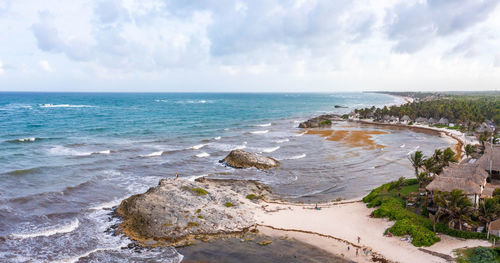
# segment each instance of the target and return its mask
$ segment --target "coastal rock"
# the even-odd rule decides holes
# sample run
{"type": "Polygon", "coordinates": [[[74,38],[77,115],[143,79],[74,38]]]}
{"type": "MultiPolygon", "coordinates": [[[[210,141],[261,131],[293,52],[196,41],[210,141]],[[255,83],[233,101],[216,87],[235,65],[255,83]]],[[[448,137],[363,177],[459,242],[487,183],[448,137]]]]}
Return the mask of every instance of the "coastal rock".
{"type": "Polygon", "coordinates": [[[331,127],[332,123],[332,121],[339,121],[343,120],[340,115],[332,114],[328,114],[324,115],[321,115],[317,117],[312,118],[304,122],[300,123],[298,127],[301,128],[314,128],[331,127]]]}
{"type": "Polygon", "coordinates": [[[178,245],[182,241],[195,236],[225,234],[242,232],[255,224],[253,213],[251,207],[257,204],[244,197],[251,194],[262,196],[266,196],[270,193],[267,186],[254,181],[223,180],[199,178],[194,182],[182,179],[162,179],[156,187],[152,187],[146,193],[134,195],[122,201],[116,212],[123,220],[119,230],[125,234],[145,246],[158,245],[156,241],[170,245],[178,245]]]}
{"type": "Polygon", "coordinates": [[[245,168],[254,167],[260,169],[267,170],[272,168],[276,168],[280,166],[280,162],[274,158],[262,156],[254,153],[247,152],[241,149],[237,149],[232,151],[221,161],[230,166],[236,168],[245,168]]]}

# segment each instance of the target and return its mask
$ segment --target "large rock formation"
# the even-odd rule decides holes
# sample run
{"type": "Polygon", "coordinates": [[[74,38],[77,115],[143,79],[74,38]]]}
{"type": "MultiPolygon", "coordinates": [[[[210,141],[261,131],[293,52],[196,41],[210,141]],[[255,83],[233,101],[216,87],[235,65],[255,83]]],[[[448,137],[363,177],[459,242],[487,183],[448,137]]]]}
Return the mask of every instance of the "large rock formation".
{"type": "Polygon", "coordinates": [[[171,245],[178,245],[195,236],[224,234],[240,232],[244,231],[255,224],[254,218],[251,207],[256,205],[252,200],[269,194],[268,187],[254,181],[221,180],[200,178],[193,182],[183,179],[164,179],[160,181],[158,186],[151,188],[145,193],[132,196],[122,201],[117,210],[117,214],[123,218],[123,222],[120,227],[121,231],[131,238],[145,245],[153,245],[159,243],[171,245]]]}
{"type": "Polygon", "coordinates": [[[238,149],[232,151],[221,161],[230,166],[236,168],[245,168],[254,167],[260,169],[267,170],[272,168],[276,168],[280,166],[280,162],[274,158],[262,156],[257,154],[247,152],[243,150],[238,149]]]}
{"type": "Polygon", "coordinates": [[[332,121],[339,121],[343,120],[340,115],[332,114],[328,114],[326,115],[321,115],[317,117],[312,118],[304,122],[300,123],[298,127],[301,128],[316,128],[327,127],[331,127],[332,123],[332,121]]]}

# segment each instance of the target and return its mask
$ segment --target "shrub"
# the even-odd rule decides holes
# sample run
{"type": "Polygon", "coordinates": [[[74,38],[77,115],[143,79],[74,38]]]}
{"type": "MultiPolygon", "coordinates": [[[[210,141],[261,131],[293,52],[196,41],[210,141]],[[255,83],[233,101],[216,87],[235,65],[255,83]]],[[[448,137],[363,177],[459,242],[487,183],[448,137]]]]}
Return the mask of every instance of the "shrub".
{"type": "Polygon", "coordinates": [[[247,199],[252,200],[259,199],[260,197],[261,196],[257,196],[254,194],[248,194],[246,197],[247,199]]]}
{"type": "Polygon", "coordinates": [[[190,191],[194,194],[198,196],[207,195],[208,193],[207,191],[201,188],[191,188],[190,191]]]}
{"type": "Polygon", "coordinates": [[[411,120],[408,124],[409,125],[413,125],[414,124],[411,120]]]}
{"type": "Polygon", "coordinates": [[[200,213],[201,211],[201,209],[197,209],[195,213],[200,213]]]}
{"type": "Polygon", "coordinates": [[[474,263],[492,263],[496,262],[496,258],[497,254],[493,249],[485,247],[477,247],[473,249],[472,254],[468,259],[469,262],[474,263]]]}
{"type": "Polygon", "coordinates": [[[201,215],[196,216],[201,219],[205,218],[201,215]]]}
{"type": "Polygon", "coordinates": [[[188,222],[187,228],[188,227],[192,227],[199,226],[199,224],[195,222],[190,222],[192,221],[188,222]]]}
{"type": "Polygon", "coordinates": [[[430,230],[421,225],[415,224],[410,218],[404,218],[406,219],[398,220],[390,229],[389,227],[389,231],[393,234],[398,236],[409,235],[412,237],[412,244],[417,247],[424,246],[429,246],[441,240],[430,230]]]}
{"type": "Polygon", "coordinates": [[[331,125],[332,123],[332,121],[330,120],[323,120],[318,124],[321,126],[331,125]]]}
{"type": "Polygon", "coordinates": [[[231,207],[235,206],[235,205],[229,202],[227,202],[223,205],[226,207],[231,207]]]}

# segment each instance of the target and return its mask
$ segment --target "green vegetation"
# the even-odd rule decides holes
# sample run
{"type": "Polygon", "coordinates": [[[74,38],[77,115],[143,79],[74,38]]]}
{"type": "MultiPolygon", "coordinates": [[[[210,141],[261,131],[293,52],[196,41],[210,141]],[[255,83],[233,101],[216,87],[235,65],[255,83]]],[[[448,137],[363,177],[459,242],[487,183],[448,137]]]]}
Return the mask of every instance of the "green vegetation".
{"type": "Polygon", "coordinates": [[[205,218],[201,215],[196,216],[201,219],[205,218]]]}
{"type": "Polygon", "coordinates": [[[195,213],[200,213],[201,211],[201,209],[197,209],[195,213]]]}
{"type": "MultiPolygon", "coordinates": [[[[360,117],[365,118],[371,116],[377,119],[381,119],[386,115],[402,117],[407,114],[414,121],[417,117],[434,118],[438,120],[441,118],[447,118],[451,123],[458,124],[458,127],[451,127],[454,129],[469,130],[475,130],[480,124],[486,120],[492,120],[496,123],[500,123],[500,96],[496,93],[492,95],[460,95],[434,96],[432,99],[395,106],[379,108],[374,107],[356,110],[355,112],[360,114],[360,117]]],[[[439,124],[435,126],[441,127],[439,124]]]]}
{"type": "Polygon", "coordinates": [[[327,126],[332,124],[332,121],[330,120],[323,120],[318,124],[321,126],[327,126]]]}
{"type": "Polygon", "coordinates": [[[260,199],[261,197],[254,194],[249,194],[245,197],[250,200],[260,199]]]}
{"type": "Polygon", "coordinates": [[[207,195],[208,193],[207,191],[201,188],[191,188],[190,191],[194,194],[198,196],[200,196],[207,195]]]}
{"type": "Polygon", "coordinates": [[[226,207],[231,207],[236,206],[234,204],[230,202],[227,202],[223,205],[226,207]]]}
{"type": "Polygon", "coordinates": [[[499,248],[477,247],[471,248],[460,250],[458,254],[457,263],[493,263],[500,262],[500,252],[499,248]]]}
{"type": "Polygon", "coordinates": [[[190,222],[192,221],[188,222],[187,228],[188,227],[189,228],[190,227],[194,227],[199,226],[199,224],[195,222],[190,222]]]}
{"type": "Polygon", "coordinates": [[[377,218],[388,218],[391,220],[396,220],[395,224],[386,231],[398,236],[409,235],[412,237],[412,244],[416,246],[429,246],[439,241],[439,237],[436,236],[436,232],[443,233],[451,236],[468,239],[487,239],[486,233],[462,231],[450,227],[458,226],[458,222],[467,221],[474,225],[473,219],[479,219],[485,222],[497,216],[500,210],[498,199],[494,202],[490,201],[486,201],[489,208],[485,209],[491,213],[479,212],[479,215],[469,213],[472,206],[466,197],[461,198],[462,195],[458,190],[453,193],[442,193],[439,198],[441,198],[441,202],[437,201],[439,214],[437,214],[435,223],[429,218],[420,214],[427,214],[426,207],[418,208],[423,205],[425,197],[418,196],[416,193],[418,190],[418,180],[400,178],[399,180],[382,185],[372,190],[363,200],[368,207],[379,207],[371,213],[377,218]],[[416,203],[409,208],[405,208],[405,204],[411,200],[416,203]],[[487,219],[486,215],[491,215],[487,219]],[[443,220],[447,223],[439,222],[443,220]]]}

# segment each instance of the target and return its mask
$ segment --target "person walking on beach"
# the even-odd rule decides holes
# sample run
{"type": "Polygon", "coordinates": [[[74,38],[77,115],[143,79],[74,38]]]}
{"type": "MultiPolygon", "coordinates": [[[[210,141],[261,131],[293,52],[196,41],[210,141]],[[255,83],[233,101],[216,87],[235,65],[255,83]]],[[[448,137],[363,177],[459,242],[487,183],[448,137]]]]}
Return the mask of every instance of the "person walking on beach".
{"type": "Polygon", "coordinates": [[[360,239],[362,239],[358,236],[357,238],[358,244],[360,243],[360,239]]]}
{"type": "Polygon", "coordinates": [[[349,247],[348,245],[347,250],[350,251],[350,246],[349,247]]]}
{"type": "Polygon", "coordinates": [[[357,257],[359,253],[359,249],[357,248],[356,248],[356,255],[357,257]]]}

